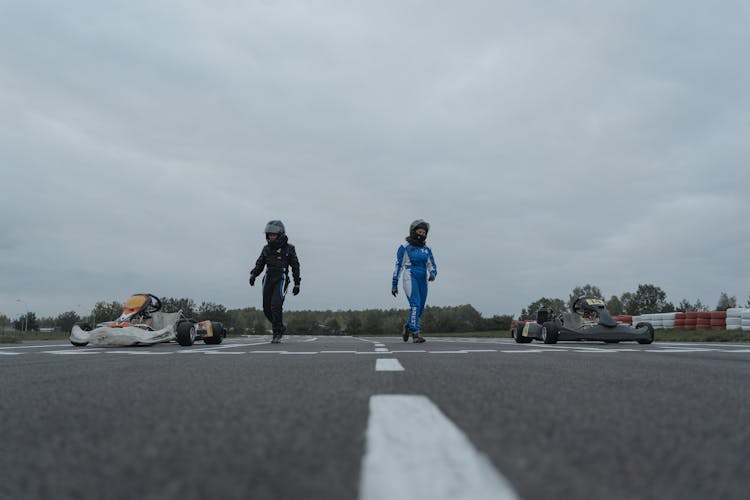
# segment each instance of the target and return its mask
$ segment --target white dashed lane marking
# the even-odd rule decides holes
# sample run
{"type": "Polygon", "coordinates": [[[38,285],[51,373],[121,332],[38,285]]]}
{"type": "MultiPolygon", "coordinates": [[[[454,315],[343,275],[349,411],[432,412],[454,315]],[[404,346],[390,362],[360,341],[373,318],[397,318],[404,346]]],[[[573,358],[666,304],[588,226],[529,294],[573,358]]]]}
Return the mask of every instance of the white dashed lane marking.
{"type": "Polygon", "coordinates": [[[403,367],[397,359],[391,358],[380,358],[376,360],[375,371],[404,371],[403,367]]]}
{"type": "Polygon", "coordinates": [[[370,398],[369,406],[370,410],[366,434],[366,450],[362,462],[360,490],[360,500],[405,500],[409,499],[452,500],[514,500],[518,497],[508,482],[497,470],[485,455],[479,452],[459,428],[441,412],[439,408],[427,397],[419,395],[375,395],[370,398]],[[412,422],[419,425],[407,425],[412,422]]]}

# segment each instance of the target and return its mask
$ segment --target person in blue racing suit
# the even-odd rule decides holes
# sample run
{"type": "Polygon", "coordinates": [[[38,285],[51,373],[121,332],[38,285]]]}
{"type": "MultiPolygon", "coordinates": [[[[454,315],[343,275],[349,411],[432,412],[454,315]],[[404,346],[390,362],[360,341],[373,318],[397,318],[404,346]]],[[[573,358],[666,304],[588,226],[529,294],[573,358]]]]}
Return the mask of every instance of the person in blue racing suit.
{"type": "Polygon", "coordinates": [[[272,330],[273,334],[272,343],[279,343],[286,329],[283,323],[283,305],[289,281],[289,267],[291,267],[294,283],[292,291],[293,295],[298,295],[300,291],[300,266],[294,245],[289,244],[283,223],[278,220],[271,220],[266,226],[265,230],[267,245],[263,247],[262,251],[250,273],[249,284],[253,287],[256,279],[266,268],[266,273],[263,280],[263,310],[266,317],[272,324],[272,330]]]}
{"type": "Polygon", "coordinates": [[[437,275],[437,269],[431,249],[425,244],[430,225],[426,221],[419,219],[412,222],[406,242],[397,249],[396,266],[392,279],[392,286],[391,293],[395,298],[398,293],[398,282],[399,276],[403,271],[403,288],[409,303],[410,310],[408,321],[403,328],[403,341],[407,342],[411,334],[414,343],[421,343],[426,341],[421,335],[419,322],[426,303],[428,287],[428,281],[434,281],[437,275]]]}

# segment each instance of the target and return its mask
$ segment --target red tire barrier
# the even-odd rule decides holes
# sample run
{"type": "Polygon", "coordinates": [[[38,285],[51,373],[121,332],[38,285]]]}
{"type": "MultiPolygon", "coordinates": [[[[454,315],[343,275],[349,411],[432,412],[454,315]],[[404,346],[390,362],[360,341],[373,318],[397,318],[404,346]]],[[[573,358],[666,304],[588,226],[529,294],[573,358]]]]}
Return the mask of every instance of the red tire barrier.
{"type": "Polygon", "coordinates": [[[710,319],[714,320],[715,319],[726,319],[727,315],[726,311],[714,311],[710,312],[710,319]]]}
{"type": "Polygon", "coordinates": [[[677,312],[676,314],[675,312],[675,320],[684,320],[686,317],[686,313],[681,312],[677,312]]]}
{"type": "Polygon", "coordinates": [[[632,315],[616,315],[612,318],[616,321],[623,323],[630,324],[632,325],[632,315]]]}
{"type": "Polygon", "coordinates": [[[711,318],[710,322],[710,326],[712,327],[716,326],[717,327],[722,327],[722,328],[726,326],[726,320],[724,319],[717,319],[711,318]]]}
{"type": "Polygon", "coordinates": [[[711,313],[709,312],[698,312],[698,314],[697,318],[700,319],[705,319],[710,320],[711,316],[711,313]]]}
{"type": "Polygon", "coordinates": [[[685,314],[685,318],[689,320],[691,319],[694,320],[698,318],[698,312],[690,311],[692,312],[686,312],[685,314]]]}

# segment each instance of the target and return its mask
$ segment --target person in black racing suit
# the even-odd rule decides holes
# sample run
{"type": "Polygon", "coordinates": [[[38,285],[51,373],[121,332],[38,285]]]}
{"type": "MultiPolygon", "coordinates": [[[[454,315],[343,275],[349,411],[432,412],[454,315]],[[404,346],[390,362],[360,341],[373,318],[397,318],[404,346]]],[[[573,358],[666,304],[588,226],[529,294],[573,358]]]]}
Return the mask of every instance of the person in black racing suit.
{"type": "Polygon", "coordinates": [[[254,287],[256,278],[266,267],[266,273],[263,280],[263,310],[266,317],[272,324],[273,339],[271,343],[279,343],[286,329],[283,323],[283,304],[289,282],[289,267],[291,267],[294,283],[292,291],[293,295],[298,295],[300,291],[300,266],[294,245],[288,243],[284,225],[280,220],[271,220],[266,226],[265,231],[267,243],[263,248],[259,257],[250,273],[249,284],[254,287]]]}

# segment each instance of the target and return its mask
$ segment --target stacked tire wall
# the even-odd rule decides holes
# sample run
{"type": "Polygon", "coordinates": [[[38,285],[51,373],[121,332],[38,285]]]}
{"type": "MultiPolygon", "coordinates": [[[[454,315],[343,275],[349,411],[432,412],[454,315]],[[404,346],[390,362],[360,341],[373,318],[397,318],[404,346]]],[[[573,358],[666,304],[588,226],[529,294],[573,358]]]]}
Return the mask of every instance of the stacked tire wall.
{"type": "Polygon", "coordinates": [[[673,313],[655,313],[643,314],[639,316],[632,316],[632,324],[636,325],[641,322],[650,322],[655,329],[671,329],[675,328],[677,313],[671,312],[673,313]]]}
{"type": "Polygon", "coordinates": [[[726,317],[725,321],[727,330],[737,330],[750,331],[750,309],[746,308],[731,308],[726,311],[726,317]]]}
{"type": "Polygon", "coordinates": [[[657,329],[698,330],[750,330],[750,308],[735,308],[724,311],[698,312],[652,313],[633,317],[632,324],[640,322],[650,322],[657,329]]]}

